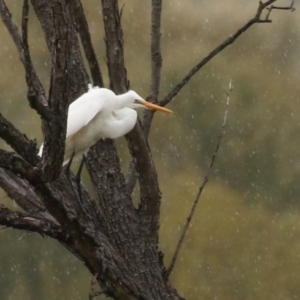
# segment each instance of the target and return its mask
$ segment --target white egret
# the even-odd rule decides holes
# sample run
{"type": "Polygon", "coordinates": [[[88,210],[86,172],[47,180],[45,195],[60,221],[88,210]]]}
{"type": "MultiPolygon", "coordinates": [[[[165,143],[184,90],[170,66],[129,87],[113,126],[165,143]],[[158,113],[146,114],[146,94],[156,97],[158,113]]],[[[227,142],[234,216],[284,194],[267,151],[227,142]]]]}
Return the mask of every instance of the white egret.
{"type": "MultiPolygon", "coordinates": [[[[109,89],[89,86],[89,91],[70,104],[68,112],[66,140],[65,145],[65,152],[63,165],[69,162],[72,157],[77,158],[82,155],[101,138],[108,138],[115,139],[124,135],[131,131],[135,125],[137,120],[137,112],[133,109],[138,108],[146,108],[171,113],[172,111],[163,107],[158,106],[146,101],[135,92],[131,90],[121,95],[117,95],[109,89]]],[[[43,146],[42,144],[38,155],[42,157],[43,146]]]]}

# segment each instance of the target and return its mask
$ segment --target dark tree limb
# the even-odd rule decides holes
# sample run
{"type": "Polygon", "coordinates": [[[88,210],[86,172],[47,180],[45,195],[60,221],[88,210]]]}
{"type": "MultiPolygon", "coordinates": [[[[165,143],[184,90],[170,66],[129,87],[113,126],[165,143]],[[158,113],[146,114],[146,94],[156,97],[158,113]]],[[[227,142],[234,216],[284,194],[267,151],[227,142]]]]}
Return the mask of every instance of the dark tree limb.
{"type": "MultiPolygon", "coordinates": [[[[148,95],[147,100],[153,103],[158,103],[158,97],[160,85],[161,72],[162,62],[161,48],[160,44],[161,32],[161,22],[162,4],[162,0],[152,0],[151,25],[151,81],[148,95]]],[[[155,111],[151,110],[145,110],[142,123],[145,136],[148,138],[151,122],[153,118],[155,111]]]]}
{"type": "Polygon", "coordinates": [[[4,118],[2,114],[0,112],[0,138],[1,138],[9,145],[21,156],[28,162],[33,165],[36,165],[38,162],[38,158],[36,154],[37,151],[36,146],[36,142],[28,139],[26,135],[22,133],[16,128],[8,120],[4,118]]]}
{"type": "Polygon", "coordinates": [[[110,88],[117,94],[121,94],[127,91],[129,86],[127,78],[127,72],[125,68],[124,57],[124,52],[123,48],[124,42],[123,31],[121,25],[121,18],[118,5],[118,1],[114,0],[102,0],[102,10],[104,25],[105,32],[106,52],[107,61],[110,81],[110,88]]]}
{"type": "Polygon", "coordinates": [[[182,233],[178,242],[173,256],[170,265],[167,270],[165,274],[167,278],[169,277],[174,267],[178,257],[179,252],[186,236],[189,227],[195,212],[197,205],[198,204],[203,191],[206,185],[209,180],[209,176],[212,169],[217,156],[218,151],[221,143],[222,138],[225,132],[225,128],[227,120],[228,110],[230,99],[230,94],[232,90],[232,82],[230,79],[229,86],[229,90],[227,94],[226,108],[225,110],[223,122],[220,134],[219,134],[217,142],[214,153],[213,153],[210,164],[208,168],[205,176],[203,182],[199,188],[198,192],[194,201],[190,212],[187,219],[182,233]]]}
{"type": "Polygon", "coordinates": [[[220,52],[230,45],[241,35],[247,30],[254,24],[259,23],[268,23],[272,21],[268,19],[261,19],[261,15],[265,8],[269,6],[278,0],[269,0],[265,2],[260,2],[257,10],[255,16],[222,43],[218,46],[205,57],[195,66],[189,71],[187,75],[183,77],[181,81],[174,87],[172,91],[159,102],[160,105],[164,106],[168,104],[180,91],[198,71],[220,52]]]}
{"type": "MultiPolygon", "coordinates": [[[[142,208],[143,214],[143,218],[149,227],[149,234],[157,236],[159,215],[160,195],[155,168],[152,160],[151,153],[144,135],[139,120],[132,131],[126,135],[128,146],[134,161],[136,162],[136,169],[139,175],[142,208]],[[144,168],[146,164],[148,168],[144,168]]],[[[124,60],[123,45],[123,33],[120,21],[120,15],[117,1],[102,0],[103,13],[107,50],[107,57],[111,87],[117,94],[126,92],[128,87],[128,83],[124,60]]]]}
{"type": "Polygon", "coordinates": [[[43,154],[43,158],[41,168],[48,180],[52,180],[58,176],[60,172],[64,154],[64,145],[66,133],[66,128],[67,110],[69,103],[78,97],[87,89],[88,77],[83,64],[78,41],[72,15],[71,2],[54,0],[49,1],[43,0],[30,0],[45,33],[46,39],[52,62],[52,71],[49,98],[49,106],[53,115],[53,120],[50,122],[44,122],[43,131],[45,139],[43,154]]]}
{"type": "MultiPolygon", "coordinates": [[[[113,141],[98,141],[97,146],[98,162],[89,154],[88,161],[90,158],[89,167],[90,171],[100,173],[95,184],[99,185],[98,194],[101,206],[109,202],[108,208],[102,209],[107,212],[114,208],[121,224],[111,223],[112,229],[122,227],[117,232],[126,232],[127,237],[123,242],[121,251],[134,262],[132,272],[139,274],[139,278],[143,278],[143,281],[151,282],[151,284],[146,286],[144,291],[148,294],[149,299],[179,299],[177,292],[163,278],[157,252],[158,234],[158,227],[160,196],[157,180],[156,172],[153,164],[149,148],[139,121],[137,125],[126,137],[133,159],[136,160],[136,164],[139,177],[142,204],[137,215],[134,209],[129,196],[126,192],[126,188],[123,176],[119,174],[119,166],[118,158],[114,154],[113,141]],[[105,200],[104,194],[106,198],[111,193],[110,199],[125,200],[114,202],[105,200]],[[131,249],[138,249],[142,249],[133,254],[131,249]],[[103,187],[110,192],[108,194],[104,192],[103,187]],[[112,168],[114,172],[112,175],[112,168]],[[168,291],[166,295],[166,288],[168,291]]],[[[126,75],[126,70],[124,65],[123,42],[123,34],[120,21],[120,13],[118,7],[118,1],[114,0],[102,0],[103,16],[106,37],[107,53],[107,62],[109,70],[110,82],[111,88],[117,93],[122,93],[126,91],[128,87],[128,81],[126,75]]],[[[114,220],[117,216],[109,216],[109,220],[114,220]]]]}
{"type": "Polygon", "coordinates": [[[8,197],[14,201],[24,210],[32,215],[37,216],[48,219],[52,221],[56,221],[49,213],[45,208],[40,198],[37,196],[29,182],[17,176],[13,173],[11,171],[0,168],[0,185],[6,193],[8,197]]]}
{"type": "Polygon", "coordinates": [[[28,0],[24,0],[23,2],[22,15],[22,20],[21,24],[22,32],[22,36],[21,34],[23,46],[25,52],[29,53],[28,36],[28,20],[29,8],[29,4],[28,0]]]}
{"type": "MultiPolygon", "coordinates": [[[[141,201],[144,205],[143,213],[145,218],[143,222],[147,222],[147,227],[151,233],[157,235],[158,223],[156,217],[158,218],[156,214],[152,216],[154,213],[153,207],[157,208],[157,203],[160,199],[160,194],[157,181],[156,172],[152,160],[149,148],[144,136],[139,121],[132,132],[126,135],[126,137],[130,151],[134,160],[136,160],[137,168],[139,175],[141,194],[141,201]],[[149,222],[150,222],[155,229],[153,231],[149,222]],[[148,206],[144,203],[148,202],[148,206]],[[147,212],[150,216],[146,216],[147,212]]],[[[105,33],[106,35],[107,57],[110,79],[110,86],[114,89],[116,93],[124,93],[127,89],[127,82],[126,71],[124,63],[123,42],[123,33],[120,21],[120,14],[117,1],[102,0],[103,13],[105,33]]],[[[120,183],[117,185],[124,187],[124,178],[117,173],[116,178],[121,179],[120,183]]],[[[134,209],[129,197],[127,207],[132,206],[131,210],[134,209]]],[[[112,148],[107,151],[111,157],[112,150],[116,150],[112,148]]],[[[111,158],[110,161],[118,161],[118,158],[111,158]]],[[[123,193],[127,194],[125,189],[123,193]]],[[[120,213],[125,214],[122,210],[120,213]]],[[[102,170],[105,170],[102,165],[102,170]]]]}
{"type": "Polygon", "coordinates": [[[80,0],[76,0],[73,5],[74,7],[74,13],[76,17],[76,22],[81,41],[85,54],[86,58],[88,62],[93,82],[93,84],[97,86],[104,87],[104,83],[103,78],[101,72],[92,43],[91,36],[89,30],[87,21],[84,12],[82,4],[80,0]]]}
{"type": "Polygon", "coordinates": [[[9,170],[15,174],[19,174],[20,175],[24,178],[31,182],[35,182],[39,180],[40,180],[40,176],[38,174],[37,170],[35,169],[29,164],[13,152],[6,151],[2,149],[0,149],[0,167],[9,170]]]}
{"type": "Polygon", "coordinates": [[[49,99],[49,106],[55,116],[55,122],[50,122],[45,124],[45,130],[49,132],[45,135],[44,150],[45,159],[42,162],[42,169],[50,181],[59,174],[63,162],[64,152],[64,147],[66,132],[67,111],[69,103],[68,97],[69,87],[69,67],[71,52],[70,46],[72,38],[72,23],[66,17],[70,17],[68,13],[67,4],[63,1],[50,1],[53,2],[49,6],[53,21],[53,33],[50,41],[51,45],[50,51],[52,62],[52,72],[49,99]]]}
{"type": "MultiPolygon", "coordinates": [[[[151,26],[151,81],[149,90],[147,100],[153,103],[157,102],[159,91],[162,62],[161,49],[160,51],[161,23],[162,0],[152,0],[151,26]]],[[[127,191],[131,195],[136,183],[137,177],[136,167],[134,161],[132,160],[129,167],[129,171],[126,179],[127,191]]],[[[144,134],[147,140],[149,133],[151,124],[155,111],[153,110],[145,110],[143,116],[142,126],[144,134]]]]}
{"type": "Polygon", "coordinates": [[[5,0],[0,0],[0,11],[2,20],[9,32],[15,44],[20,56],[20,59],[23,64],[25,70],[25,74],[27,85],[31,95],[34,94],[35,96],[35,103],[33,104],[29,101],[31,106],[43,117],[48,118],[50,113],[47,109],[47,102],[45,94],[44,89],[39,79],[31,61],[27,39],[27,34],[28,2],[24,2],[23,10],[22,25],[22,38],[16,25],[12,20],[11,15],[4,1],[5,0]],[[40,110],[41,107],[45,107],[40,110]]]}
{"type": "Polygon", "coordinates": [[[70,238],[68,234],[62,230],[60,226],[54,222],[49,220],[32,216],[28,214],[16,211],[13,211],[0,204],[0,225],[7,227],[39,233],[43,236],[45,235],[64,243],[70,243],[70,238]]]}
{"type": "MultiPolygon", "coordinates": [[[[95,181],[95,186],[99,185],[107,189],[106,194],[99,190],[98,195],[100,201],[99,205],[109,212],[113,209],[117,210],[117,214],[128,223],[136,224],[133,227],[137,225],[136,215],[130,197],[127,196],[124,177],[122,173],[115,145],[113,141],[108,139],[103,141],[99,141],[96,146],[92,148],[90,159],[88,159],[89,170],[92,175],[92,180],[95,181]],[[110,176],[112,164],[114,167],[114,174],[110,176]],[[96,177],[96,173],[101,174],[101,180],[96,177]],[[123,198],[121,205],[118,198],[123,198]],[[124,209],[125,204],[126,210],[124,209]]],[[[127,90],[127,83],[126,72],[124,64],[123,43],[123,34],[120,22],[120,18],[118,6],[118,1],[102,0],[102,10],[105,34],[106,50],[107,62],[110,80],[110,87],[117,93],[122,93],[127,90]]],[[[110,226],[120,226],[120,224],[113,224],[110,226]]],[[[133,228],[130,228],[131,236],[133,228]]],[[[113,220],[117,216],[112,216],[113,220]]]]}
{"type": "Polygon", "coordinates": [[[21,39],[24,56],[25,67],[27,82],[28,87],[27,98],[31,107],[36,110],[39,115],[45,120],[50,121],[52,120],[52,113],[49,109],[46,99],[44,90],[36,73],[33,66],[31,59],[28,42],[28,34],[29,4],[28,0],[24,0],[23,3],[21,29],[22,27],[21,35],[21,39]]]}
{"type": "MultiPolygon", "coordinates": [[[[87,90],[87,86],[89,82],[87,73],[85,69],[84,65],[80,51],[79,43],[76,34],[76,29],[73,21],[71,16],[72,12],[70,5],[72,5],[73,1],[69,1],[65,2],[62,2],[62,4],[67,3],[63,6],[64,10],[60,13],[65,13],[67,18],[65,21],[67,22],[69,21],[67,28],[64,29],[69,31],[69,48],[72,50],[70,54],[68,65],[69,70],[71,75],[68,78],[70,82],[68,88],[69,86],[68,95],[68,103],[70,103],[76,99],[80,96],[87,90]]],[[[42,0],[31,0],[31,3],[44,31],[47,45],[50,55],[53,48],[53,41],[55,41],[55,32],[54,34],[56,18],[53,18],[52,11],[56,6],[57,1],[51,0],[52,1],[42,0]]],[[[55,12],[59,15],[59,10],[55,12]]],[[[63,22],[61,25],[63,30],[63,22]]]]}
{"type": "Polygon", "coordinates": [[[141,285],[139,278],[136,278],[127,271],[134,268],[128,260],[125,265],[123,258],[113,246],[110,239],[105,236],[101,230],[97,231],[93,223],[97,220],[95,219],[89,219],[86,215],[78,214],[78,210],[74,206],[75,200],[70,201],[69,192],[65,188],[65,183],[61,181],[54,181],[50,184],[46,183],[36,184],[35,189],[36,193],[42,196],[45,205],[48,211],[52,214],[62,227],[76,243],[68,244],[77,255],[85,264],[93,274],[99,273],[98,278],[99,283],[107,289],[110,295],[116,295],[116,299],[122,299],[121,294],[124,298],[127,293],[137,297],[141,295],[141,299],[149,299],[145,290],[141,285]]]}

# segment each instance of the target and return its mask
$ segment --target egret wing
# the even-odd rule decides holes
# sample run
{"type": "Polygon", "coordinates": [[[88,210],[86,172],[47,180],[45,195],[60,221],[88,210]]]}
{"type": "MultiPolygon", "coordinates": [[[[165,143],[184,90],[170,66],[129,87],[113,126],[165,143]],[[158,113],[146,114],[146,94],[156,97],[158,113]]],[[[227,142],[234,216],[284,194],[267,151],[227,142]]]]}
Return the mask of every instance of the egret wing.
{"type": "Polygon", "coordinates": [[[75,101],[69,106],[67,125],[67,131],[66,138],[70,137],[79,131],[89,123],[101,110],[104,104],[105,100],[104,98],[98,97],[97,98],[93,97],[92,93],[89,92],[84,94],[75,101]]]}

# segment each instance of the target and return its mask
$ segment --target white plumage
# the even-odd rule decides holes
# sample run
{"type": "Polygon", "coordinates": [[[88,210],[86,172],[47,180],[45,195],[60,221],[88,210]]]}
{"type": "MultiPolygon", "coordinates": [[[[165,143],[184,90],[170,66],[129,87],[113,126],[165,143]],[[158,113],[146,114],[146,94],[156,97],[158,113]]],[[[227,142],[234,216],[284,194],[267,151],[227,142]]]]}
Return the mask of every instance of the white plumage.
{"type": "MultiPolygon", "coordinates": [[[[115,139],[126,134],[132,130],[137,120],[137,112],[133,109],[140,107],[153,109],[171,113],[172,111],[162,107],[158,106],[146,101],[133,91],[129,91],[121,95],[117,95],[109,89],[96,87],[92,88],[90,86],[88,91],[70,104],[68,112],[67,128],[65,149],[64,164],[68,162],[73,152],[75,152],[75,159],[84,153],[101,138],[110,138],[115,139]]],[[[43,148],[43,144],[40,148],[38,155],[42,157],[43,148]]]]}

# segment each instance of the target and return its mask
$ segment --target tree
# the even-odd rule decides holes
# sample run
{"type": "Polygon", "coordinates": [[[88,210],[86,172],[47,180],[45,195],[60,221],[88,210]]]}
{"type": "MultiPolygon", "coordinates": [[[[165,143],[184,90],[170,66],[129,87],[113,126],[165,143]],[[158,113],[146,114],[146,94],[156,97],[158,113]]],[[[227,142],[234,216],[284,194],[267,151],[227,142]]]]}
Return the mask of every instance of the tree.
{"type": "MultiPolygon", "coordinates": [[[[80,1],[42,1],[32,0],[31,4],[42,26],[52,63],[50,90],[47,94],[36,72],[30,55],[27,34],[29,3],[25,0],[23,6],[21,34],[13,21],[5,2],[0,0],[1,18],[12,37],[20,55],[25,71],[28,88],[27,96],[29,104],[41,117],[45,141],[45,151],[41,161],[37,156],[36,144],[25,136],[1,115],[0,136],[12,147],[15,152],[0,150],[0,185],[6,192],[25,212],[15,212],[1,205],[0,210],[0,224],[18,229],[28,230],[52,237],[58,241],[82,261],[100,285],[104,293],[116,299],[182,299],[168,281],[177,258],[178,250],[170,267],[166,268],[163,262],[163,255],[158,249],[158,232],[161,195],[156,173],[147,140],[154,112],[147,111],[131,133],[125,136],[133,159],[126,177],[122,174],[116,148],[112,140],[99,141],[88,153],[87,168],[96,193],[94,199],[82,185],[83,209],[78,205],[76,197],[61,169],[63,158],[68,104],[85,92],[88,83],[92,81],[94,85],[104,86],[102,77],[93,48],[85,15],[80,1]],[[137,209],[133,206],[131,195],[138,179],[140,189],[140,204],[137,209]],[[90,79],[80,51],[80,42],[84,51],[92,78],[90,79]]],[[[270,22],[270,12],[278,7],[271,6],[277,0],[270,0],[260,4],[254,17],[200,61],[162,100],[158,100],[162,59],[160,49],[160,27],[162,4],[160,0],[152,0],[151,52],[152,74],[147,100],[166,106],[204,65],[233,42],[244,32],[254,24],[270,22]]],[[[122,12],[119,8],[117,1],[102,0],[102,8],[108,69],[111,89],[118,93],[124,93],[129,87],[124,60],[123,44],[124,42],[121,21],[122,12]]],[[[293,9],[292,5],[286,9],[293,9]]]]}

